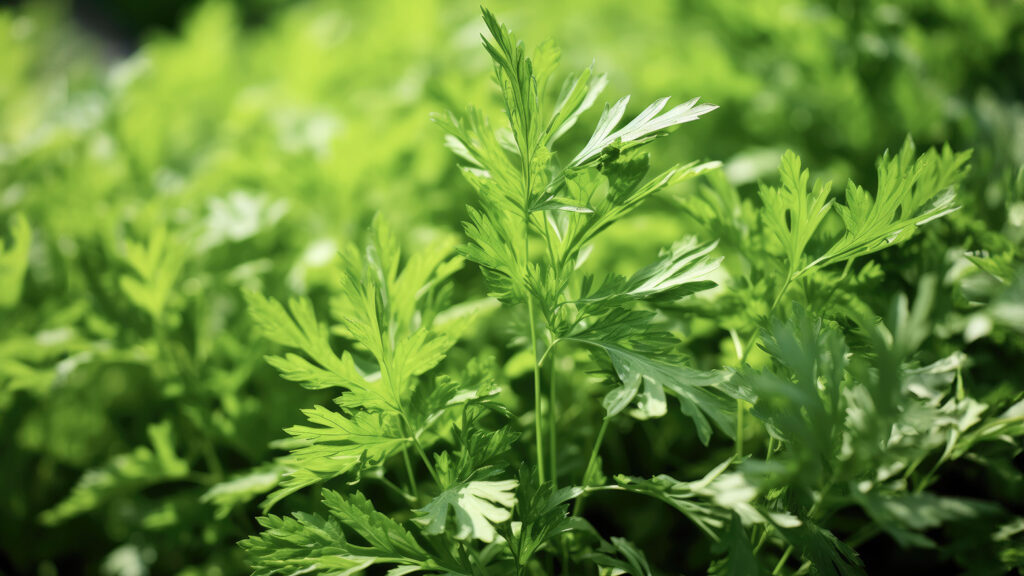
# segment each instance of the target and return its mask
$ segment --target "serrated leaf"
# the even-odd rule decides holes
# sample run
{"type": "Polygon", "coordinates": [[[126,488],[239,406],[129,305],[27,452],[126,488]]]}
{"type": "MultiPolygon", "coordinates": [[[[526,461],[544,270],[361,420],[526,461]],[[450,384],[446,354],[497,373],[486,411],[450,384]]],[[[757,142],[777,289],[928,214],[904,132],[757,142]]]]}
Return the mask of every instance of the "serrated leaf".
{"type": "Polygon", "coordinates": [[[373,564],[373,559],[352,554],[340,525],[334,519],[326,519],[318,515],[298,512],[291,517],[283,517],[272,515],[256,519],[265,530],[258,535],[252,536],[238,543],[248,557],[255,576],[293,575],[310,573],[326,576],[347,576],[360,573],[373,564]]]}
{"type": "Polygon", "coordinates": [[[247,503],[256,497],[272,490],[277,486],[285,470],[283,466],[275,464],[267,466],[261,466],[233,476],[212,486],[199,498],[199,502],[213,504],[216,508],[215,516],[219,519],[227,518],[233,508],[247,503]]]}
{"type": "Polygon", "coordinates": [[[706,104],[696,105],[699,99],[695,98],[676,106],[664,114],[658,115],[668,102],[670,98],[659,98],[622,128],[615,130],[624,114],[629,101],[628,96],[619,100],[612,106],[606,106],[594,132],[587,144],[568,165],[575,167],[583,166],[595,158],[603,151],[613,144],[641,144],[655,137],[661,132],[671,127],[698,119],[703,115],[717,109],[716,105],[706,104]]]}
{"type": "Polygon", "coordinates": [[[425,534],[440,534],[446,531],[450,508],[453,515],[454,526],[453,537],[460,540],[472,538],[485,542],[492,542],[496,535],[494,525],[511,519],[511,510],[516,502],[515,489],[518,484],[517,480],[503,480],[501,481],[472,481],[454,486],[444,491],[423,508],[416,511],[419,516],[416,521],[423,525],[425,534]]]}
{"type": "Polygon", "coordinates": [[[768,229],[775,235],[782,244],[789,264],[790,275],[799,270],[804,250],[819,225],[827,214],[832,204],[832,200],[828,200],[831,182],[823,183],[816,181],[811,192],[806,191],[810,175],[808,170],[801,171],[800,158],[791,151],[787,151],[783,156],[779,168],[782,186],[778,188],[762,186],[759,191],[761,199],[765,207],[762,216],[768,229]]]}
{"type": "Polygon", "coordinates": [[[652,418],[663,416],[667,409],[665,394],[666,390],[678,400],[682,411],[694,421],[701,441],[707,443],[712,433],[711,422],[715,423],[723,432],[730,435],[734,420],[734,406],[715,390],[730,377],[728,373],[715,371],[705,372],[682,366],[666,364],[617,345],[599,342],[589,342],[604,349],[610,358],[623,387],[612,392],[605,398],[606,417],[611,417],[621,412],[635,397],[638,401],[638,410],[643,417],[652,418]]]}

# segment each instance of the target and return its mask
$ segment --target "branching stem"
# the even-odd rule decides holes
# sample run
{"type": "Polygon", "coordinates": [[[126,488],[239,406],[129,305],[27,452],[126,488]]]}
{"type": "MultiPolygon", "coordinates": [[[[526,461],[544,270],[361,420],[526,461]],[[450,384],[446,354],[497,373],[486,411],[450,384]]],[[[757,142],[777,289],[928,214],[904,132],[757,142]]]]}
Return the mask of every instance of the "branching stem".
{"type": "Polygon", "coordinates": [[[405,435],[409,438],[435,483],[440,487],[442,485],[440,478],[419,441],[417,437],[411,432],[411,428],[404,414],[401,415],[401,420],[405,435]]]}

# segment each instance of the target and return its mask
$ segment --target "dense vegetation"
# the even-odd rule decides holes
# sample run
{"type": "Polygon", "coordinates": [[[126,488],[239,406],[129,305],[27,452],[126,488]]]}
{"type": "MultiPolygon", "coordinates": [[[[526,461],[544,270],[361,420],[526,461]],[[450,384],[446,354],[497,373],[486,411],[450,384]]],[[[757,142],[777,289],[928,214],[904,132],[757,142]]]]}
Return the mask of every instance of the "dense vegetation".
{"type": "Polygon", "coordinates": [[[490,6],[525,42],[489,12],[438,2],[259,4],[260,21],[246,23],[232,3],[206,2],[175,33],[151,33],[130,56],[117,56],[52,6],[32,3],[0,12],[0,510],[0,574],[633,574],[1024,573],[1024,259],[1024,7],[1011,1],[646,3],[498,2],[490,6]]]}

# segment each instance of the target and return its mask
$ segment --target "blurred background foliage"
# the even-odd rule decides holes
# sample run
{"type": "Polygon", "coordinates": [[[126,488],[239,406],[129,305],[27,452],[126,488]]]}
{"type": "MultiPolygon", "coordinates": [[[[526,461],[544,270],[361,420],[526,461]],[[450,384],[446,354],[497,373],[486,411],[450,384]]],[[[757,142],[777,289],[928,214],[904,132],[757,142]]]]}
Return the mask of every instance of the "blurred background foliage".
{"type": "MultiPolygon", "coordinates": [[[[254,531],[255,500],[217,500],[208,488],[241,473],[254,498],[276,479],[273,445],[312,395],[282,381],[261,361],[270,345],[255,338],[240,291],[251,287],[279,297],[308,293],[321,306],[335,288],[334,255],[340,246],[359,237],[378,211],[410,246],[459,231],[470,194],[429,115],[483,101],[494,118],[500,106],[478,38],[482,28],[475,3],[375,1],[138,2],[102,0],[61,4],[29,1],[0,11],[0,380],[0,574],[232,574],[246,571],[235,542],[254,531]]],[[[925,356],[934,359],[963,348],[975,363],[966,379],[982,390],[1018,389],[1024,324],[1021,254],[1024,231],[1024,4],[1015,0],[774,0],[545,2],[496,0],[488,5],[531,45],[554,37],[570,70],[592,62],[611,77],[604,101],[632,93],[635,107],[665,94],[681,100],[698,95],[722,109],[657,144],[656,163],[722,159],[722,172],[651,202],[641,213],[610,231],[588,265],[615,271],[633,271],[672,241],[700,230],[699,216],[684,208],[700,187],[754,197],[758,180],[773,181],[781,151],[791,147],[818,176],[873,185],[875,157],[912,135],[920,149],[948,141],[957,149],[973,148],[972,173],[959,198],[966,208],[931,227],[907,248],[878,256],[891,271],[877,297],[880,310],[894,290],[909,290],[928,272],[943,278],[925,356]]],[[[692,477],[713,461],[681,416],[669,416],[653,427],[624,421],[608,446],[607,469],[639,475],[673,470],[692,477]]],[[[683,528],[665,534],[658,506],[639,501],[631,514],[601,519],[642,544],[656,566],[705,566],[707,553],[696,542],[681,561],[677,538],[693,536],[683,528]]],[[[693,328],[691,340],[700,365],[735,363],[727,332],[710,324],[693,328]]],[[[504,331],[486,325],[464,353],[496,356],[517,391],[524,367],[508,354],[504,331]]],[[[993,481],[965,465],[959,492],[990,493],[993,481]]],[[[891,565],[909,562],[891,542],[865,552],[891,565]]],[[[468,268],[458,275],[457,291],[482,295],[478,271],[468,268]]],[[[1020,513],[1024,496],[1004,487],[998,497],[1020,513]]],[[[577,146],[587,134],[581,129],[566,136],[577,146]]]]}

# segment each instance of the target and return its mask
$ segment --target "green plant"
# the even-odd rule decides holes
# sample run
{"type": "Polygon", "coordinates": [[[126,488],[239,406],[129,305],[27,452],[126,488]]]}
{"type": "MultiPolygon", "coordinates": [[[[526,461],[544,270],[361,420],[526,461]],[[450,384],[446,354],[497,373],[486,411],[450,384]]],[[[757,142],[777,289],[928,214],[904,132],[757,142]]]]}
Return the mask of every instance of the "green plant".
{"type": "Polygon", "coordinates": [[[391,574],[427,572],[457,574],[581,572],[652,574],[644,552],[622,537],[605,538],[583,515],[587,494],[622,491],[651,497],[680,512],[725,554],[710,562],[713,573],[863,573],[855,547],[883,531],[905,546],[934,547],[927,530],[966,520],[987,526],[1006,566],[1014,564],[1020,522],[994,504],[929,492],[946,463],[1024,434],[1020,394],[1003,394],[985,403],[969,396],[960,374],[968,359],[960,351],[922,367],[915,354],[929,337],[935,279],[924,275],[912,306],[901,296],[881,323],[863,296],[884,273],[868,256],[911,240],[918,228],[957,210],[954,189],[964,179],[969,154],[930,150],[919,157],[909,138],[897,154],[880,158],[876,193],[850,183],[842,200],[831,196],[830,183],[813,184],[794,153],[782,156],[780,187],[762,186],[759,207],[752,208],[716,174],[717,163],[677,165],[649,179],[646,143],[716,108],[693,100],[662,113],[668,99],[658,100],[620,128],[629,98],[605,108],[587,145],[563,164],[553,146],[596,100],[606,81],[588,69],[569,76],[549,104],[558,51],[548,42],[528,56],[523,45],[485,9],[486,46],[504,102],[506,123],[494,124],[477,110],[438,117],[480,203],[469,211],[463,256],[481,267],[491,297],[520,312],[515,337],[532,377],[532,411],[517,413],[492,364],[451,360],[458,339],[487,300],[451,304],[445,281],[462,263],[448,258],[451,244],[400,260],[397,242],[377,223],[361,259],[353,248],[344,252],[341,290],[334,301],[332,330],[318,322],[308,301],[293,301],[288,309],[253,293],[249,306],[265,337],[304,353],[269,359],[285,378],[312,389],[340,387],[334,410],[319,406],[305,412],[312,426],[293,427],[294,448],[282,461],[287,478],[265,506],[298,489],[342,475],[361,489],[323,492],[328,516],[303,512],[259,519],[266,530],[242,543],[258,573],[354,573],[376,564],[392,566],[391,574]],[[615,419],[653,420],[666,416],[671,399],[692,422],[699,440],[708,446],[716,429],[734,442],[735,453],[690,482],[662,474],[647,478],[618,473],[609,485],[599,454],[615,419]],[[699,235],[664,249],[658,261],[628,277],[588,272],[586,258],[599,234],[667,186],[707,173],[711,183],[684,203],[699,235]],[[706,370],[694,366],[679,335],[693,333],[703,316],[733,335],[735,365],[706,370]],[[578,440],[560,417],[569,399],[596,404],[595,384],[605,387],[596,435],[578,440]],[[585,465],[560,466],[565,453],[589,452],[585,465]],[[340,357],[330,345],[332,331],[350,344],[340,357]],[[370,500],[360,490],[377,483],[389,490],[370,500]],[[743,262],[724,260],[711,254],[745,252],[743,262]]]}
{"type": "Polygon", "coordinates": [[[373,547],[359,532],[394,535],[393,552],[459,571],[548,573],[851,572],[984,574],[1022,571],[1021,391],[1015,360],[1024,354],[1024,147],[1020,147],[1024,12],[1015,3],[986,0],[889,1],[719,0],[713,3],[493,0],[525,38],[563,38],[562,61],[587,64],[596,53],[607,78],[583,69],[562,87],[549,43],[532,51],[530,72],[504,31],[489,40],[506,93],[527,90],[518,104],[493,89],[474,30],[486,31],[475,6],[437,0],[295,3],[204,0],[181,24],[126,34],[90,26],[105,17],[98,4],[81,20],[60,4],[28,1],[0,9],[0,431],[0,574],[243,574],[252,556],[235,543],[256,531],[259,507],[282,516],[280,537],[303,533],[290,512],[318,513],[336,534],[262,547],[284,568],[307,556],[344,566],[373,547]],[[332,255],[369,229],[371,252],[345,250],[341,268],[361,278],[378,269],[375,291],[406,296],[372,303],[378,331],[408,350],[445,357],[421,375],[391,349],[371,350],[374,329],[348,330],[346,317],[370,326],[365,281],[338,283],[332,255]],[[723,107],[648,145],[644,130],[685,118],[696,108],[648,117],[638,132],[618,128],[664,94],[699,94],[723,107]],[[463,170],[430,129],[430,112],[476,102],[480,110],[441,117],[463,170]],[[641,181],[646,150],[652,175],[673,174],[655,194],[641,181]],[[634,96],[600,113],[605,83],[634,96]],[[877,165],[876,154],[911,133],[910,139],[877,165]],[[717,162],[670,169],[675,160],[704,157],[717,162]],[[520,144],[538,168],[524,174],[520,144]]]}

